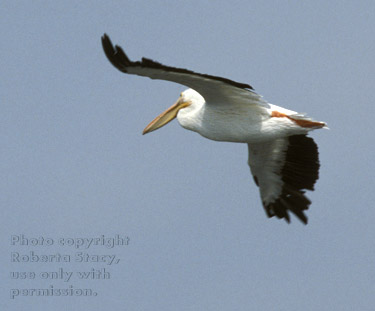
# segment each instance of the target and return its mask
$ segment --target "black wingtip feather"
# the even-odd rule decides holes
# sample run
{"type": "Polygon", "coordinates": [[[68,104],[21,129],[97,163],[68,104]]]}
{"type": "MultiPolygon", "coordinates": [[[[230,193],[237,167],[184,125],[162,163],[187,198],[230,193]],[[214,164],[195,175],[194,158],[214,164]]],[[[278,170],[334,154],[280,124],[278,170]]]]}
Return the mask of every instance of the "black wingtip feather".
{"type": "Polygon", "coordinates": [[[288,210],[296,216],[306,225],[309,220],[303,212],[308,209],[311,202],[305,195],[304,189],[313,190],[315,183],[319,177],[319,167],[318,148],[313,139],[304,135],[295,135],[288,138],[289,144],[285,160],[285,164],[281,172],[282,179],[284,183],[281,196],[273,203],[264,206],[268,217],[276,216],[279,218],[284,218],[290,224],[290,218],[288,214],[288,210]]]}
{"type": "Polygon", "coordinates": [[[102,37],[102,44],[104,52],[111,64],[119,70],[126,73],[126,67],[130,66],[132,62],[130,60],[120,46],[117,45],[114,47],[108,35],[104,34],[102,37]]]}

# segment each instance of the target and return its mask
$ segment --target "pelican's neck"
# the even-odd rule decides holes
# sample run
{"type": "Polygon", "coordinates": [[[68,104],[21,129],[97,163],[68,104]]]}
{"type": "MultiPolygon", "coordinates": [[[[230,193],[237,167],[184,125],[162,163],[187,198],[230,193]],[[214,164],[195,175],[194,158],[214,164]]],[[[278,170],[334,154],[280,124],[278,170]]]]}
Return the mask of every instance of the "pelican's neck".
{"type": "Polygon", "coordinates": [[[187,129],[195,131],[201,126],[201,120],[202,120],[205,103],[204,99],[199,93],[192,89],[189,89],[181,93],[181,100],[189,103],[189,105],[179,110],[177,115],[177,119],[181,126],[187,129]]]}

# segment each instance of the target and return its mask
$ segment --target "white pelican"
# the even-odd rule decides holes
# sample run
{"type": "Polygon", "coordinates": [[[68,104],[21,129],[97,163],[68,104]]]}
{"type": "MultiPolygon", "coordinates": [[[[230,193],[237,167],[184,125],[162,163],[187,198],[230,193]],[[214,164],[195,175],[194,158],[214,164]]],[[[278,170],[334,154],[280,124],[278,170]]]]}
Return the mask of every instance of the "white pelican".
{"type": "Polygon", "coordinates": [[[261,96],[254,92],[250,85],[233,81],[225,78],[198,73],[185,69],[166,66],[146,58],[135,62],[131,61],[119,46],[113,46],[108,36],[104,34],[102,38],[103,49],[110,62],[118,69],[124,73],[131,74],[175,82],[190,87],[186,91],[182,92],[176,103],[158,116],[144,129],[143,134],[153,131],[165,125],[177,117],[178,122],[183,128],[194,131],[211,140],[233,142],[247,143],[249,154],[248,163],[255,182],[259,188],[262,202],[268,217],[276,216],[290,222],[289,211],[295,214],[303,223],[307,224],[307,218],[303,211],[308,209],[311,202],[304,194],[305,190],[313,190],[318,176],[319,166],[318,149],[313,139],[305,136],[311,130],[326,127],[324,122],[315,121],[302,114],[273,105],[265,101],[261,96]]]}

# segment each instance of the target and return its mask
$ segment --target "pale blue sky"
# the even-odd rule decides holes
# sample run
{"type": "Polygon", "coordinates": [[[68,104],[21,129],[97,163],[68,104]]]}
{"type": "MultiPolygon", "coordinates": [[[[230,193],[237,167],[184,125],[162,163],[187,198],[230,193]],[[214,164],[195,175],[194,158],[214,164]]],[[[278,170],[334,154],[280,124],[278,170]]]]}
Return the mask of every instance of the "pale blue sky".
{"type": "MultiPolygon", "coordinates": [[[[3,214],[1,225],[1,253],[2,296],[0,300],[4,310],[278,310],[373,310],[375,289],[374,132],[373,128],[375,68],[375,3],[371,1],[88,1],[3,1],[0,10],[1,58],[1,104],[0,203],[3,214]],[[142,137],[142,130],[152,119],[175,101],[184,87],[171,83],[124,75],[114,69],[105,57],[99,40],[104,31],[135,60],[145,56],[166,64],[225,77],[251,85],[271,103],[301,112],[328,123],[330,130],[313,131],[312,135],[319,147],[321,164],[320,177],[314,192],[308,194],[313,202],[308,213],[309,223],[306,227],[293,217],[291,224],[266,217],[247,165],[247,145],[213,142],[185,130],[174,122],[156,132],[142,137]],[[10,236],[21,234],[31,237],[87,237],[123,235],[130,237],[130,245],[109,251],[122,258],[119,264],[110,268],[111,280],[91,281],[10,280],[9,271],[54,271],[61,267],[71,271],[79,271],[104,265],[71,263],[10,263],[10,252],[64,253],[68,250],[59,246],[34,248],[10,246],[10,236]],[[72,285],[78,288],[94,288],[99,294],[95,297],[21,297],[10,299],[11,288],[45,288],[51,284],[60,289],[72,285]]],[[[95,254],[107,254],[108,250],[98,247],[89,250],[95,254]]]]}

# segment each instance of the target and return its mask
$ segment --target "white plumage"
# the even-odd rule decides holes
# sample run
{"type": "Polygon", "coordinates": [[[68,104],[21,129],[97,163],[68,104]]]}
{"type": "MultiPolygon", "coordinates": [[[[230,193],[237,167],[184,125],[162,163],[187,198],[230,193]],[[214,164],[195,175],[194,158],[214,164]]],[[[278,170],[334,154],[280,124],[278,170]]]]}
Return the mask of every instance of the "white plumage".
{"type": "Polygon", "coordinates": [[[211,140],[232,142],[247,143],[249,148],[249,158],[248,162],[255,181],[259,187],[262,202],[268,217],[276,216],[290,221],[288,211],[293,212],[302,222],[307,223],[307,218],[303,211],[307,209],[311,202],[304,194],[305,189],[312,190],[318,177],[319,165],[317,146],[313,140],[306,135],[309,131],[326,126],[324,122],[314,121],[302,114],[270,104],[254,91],[250,85],[233,81],[228,79],[199,73],[184,69],[166,66],[145,58],[137,62],[132,62],[118,45],[114,48],[108,36],[104,34],[102,42],[105,53],[111,63],[122,72],[132,74],[179,83],[189,87],[186,91],[182,92],[176,103],[152,121],[144,130],[144,134],[158,129],[177,117],[178,122],[186,129],[194,131],[211,140]]]}
{"type": "Polygon", "coordinates": [[[227,97],[225,102],[219,103],[222,99],[211,96],[210,101],[206,101],[199,93],[192,89],[189,89],[181,93],[177,103],[189,103],[188,107],[178,110],[177,119],[181,126],[187,129],[194,131],[211,140],[231,142],[254,143],[273,140],[279,138],[297,134],[306,134],[310,129],[299,126],[293,121],[285,117],[281,118],[271,117],[273,111],[281,112],[290,116],[298,115],[296,112],[273,105],[265,103],[259,96],[250,104],[245,101],[239,101],[227,97]],[[258,99],[260,104],[256,104],[258,99]]]}

